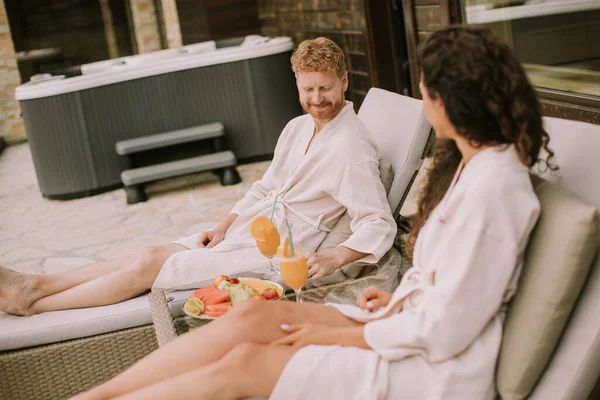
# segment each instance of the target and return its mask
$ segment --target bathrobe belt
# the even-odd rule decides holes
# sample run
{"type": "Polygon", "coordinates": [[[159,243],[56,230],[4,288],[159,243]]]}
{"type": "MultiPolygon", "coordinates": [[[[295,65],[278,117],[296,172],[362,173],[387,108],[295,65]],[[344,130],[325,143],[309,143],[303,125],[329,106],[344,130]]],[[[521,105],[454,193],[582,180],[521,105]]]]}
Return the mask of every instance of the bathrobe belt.
{"type": "MultiPolygon", "coordinates": [[[[279,232],[287,232],[287,213],[288,211],[292,213],[307,224],[320,231],[331,232],[332,229],[330,228],[323,222],[325,214],[320,214],[316,220],[301,212],[291,204],[280,198],[277,202],[275,211],[275,215],[279,214],[281,216],[278,228],[279,232]]],[[[270,192],[266,197],[272,201],[275,201],[275,198],[278,192],[274,190],[270,192]]]]}

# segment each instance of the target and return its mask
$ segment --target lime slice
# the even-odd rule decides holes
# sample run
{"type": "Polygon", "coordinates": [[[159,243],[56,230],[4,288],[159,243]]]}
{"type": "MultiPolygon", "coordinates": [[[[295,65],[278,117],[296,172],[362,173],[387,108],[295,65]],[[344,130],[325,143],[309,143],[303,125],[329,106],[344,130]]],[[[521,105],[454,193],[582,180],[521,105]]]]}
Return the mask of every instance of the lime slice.
{"type": "Polygon", "coordinates": [[[198,316],[204,312],[204,304],[200,299],[196,298],[188,298],[184,304],[183,308],[186,313],[193,316],[198,316]]]}

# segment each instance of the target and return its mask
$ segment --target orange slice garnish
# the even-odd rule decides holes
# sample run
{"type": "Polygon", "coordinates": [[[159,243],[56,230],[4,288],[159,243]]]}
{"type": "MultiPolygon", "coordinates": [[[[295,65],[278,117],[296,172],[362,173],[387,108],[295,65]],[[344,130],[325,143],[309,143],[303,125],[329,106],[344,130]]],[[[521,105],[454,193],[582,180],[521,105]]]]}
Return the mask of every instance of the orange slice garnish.
{"type": "Polygon", "coordinates": [[[253,220],[250,226],[250,234],[255,240],[263,242],[267,240],[267,236],[271,236],[273,235],[272,231],[277,232],[277,229],[273,222],[269,218],[265,216],[260,216],[253,220]]]}
{"type": "Polygon", "coordinates": [[[283,295],[283,291],[279,287],[272,283],[258,278],[243,277],[239,278],[240,282],[250,287],[255,290],[260,294],[267,288],[271,288],[275,289],[280,297],[283,295]]]}
{"type": "Polygon", "coordinates": [[[288,258],[290,256],[289,253],[289,240],[287,236],[286,236],[282,245],[282,257],[288,258]]]}

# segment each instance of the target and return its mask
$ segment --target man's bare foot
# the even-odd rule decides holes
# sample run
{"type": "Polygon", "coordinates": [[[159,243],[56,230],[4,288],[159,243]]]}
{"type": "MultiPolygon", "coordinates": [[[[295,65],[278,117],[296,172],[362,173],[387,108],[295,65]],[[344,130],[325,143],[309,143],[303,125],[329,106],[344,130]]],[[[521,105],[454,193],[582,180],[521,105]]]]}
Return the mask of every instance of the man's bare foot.
{"type": "Polygon", "coordinates": [[[35,301],[39,299],[39,295],[36,289],[36,284],[34,276],[20,273],[0,266],[0,311],[10,314],[17,315],[32,315],[30,307],[35,301]]]}

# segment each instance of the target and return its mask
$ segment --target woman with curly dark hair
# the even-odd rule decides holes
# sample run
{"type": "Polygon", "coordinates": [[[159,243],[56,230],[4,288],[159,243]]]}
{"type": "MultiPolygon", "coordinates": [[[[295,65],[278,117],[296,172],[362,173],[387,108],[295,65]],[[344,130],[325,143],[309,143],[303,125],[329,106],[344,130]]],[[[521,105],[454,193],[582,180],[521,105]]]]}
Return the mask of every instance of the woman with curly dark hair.
{"type": "Polygon", "coordinates": [[[329,304],[325,305],[246,301],[215,321],[168,344],[121,375],[86,394],[81,398],[109,398],[124,395],[129,399],[179,398],[202,399],[234,399],[255,396],[291,399],[495,399],[494,371],[501,341],[504,310],[515,290],[524,249],[541,210],[530,181],[529,169],[539,161],[549,167],[548,160],[538,160],[541,149],[548,151],[548,136],[543,129],[538,102],[521,66],[508,47],[487,30],[469,27],[451,27],[433,33],[421,49],[422,72],[421,87],[425,114],[435,129],[439,144],[414,227],[414,264],[393,294],[368,287],[357,299],[358,306],[329,304]]]}

